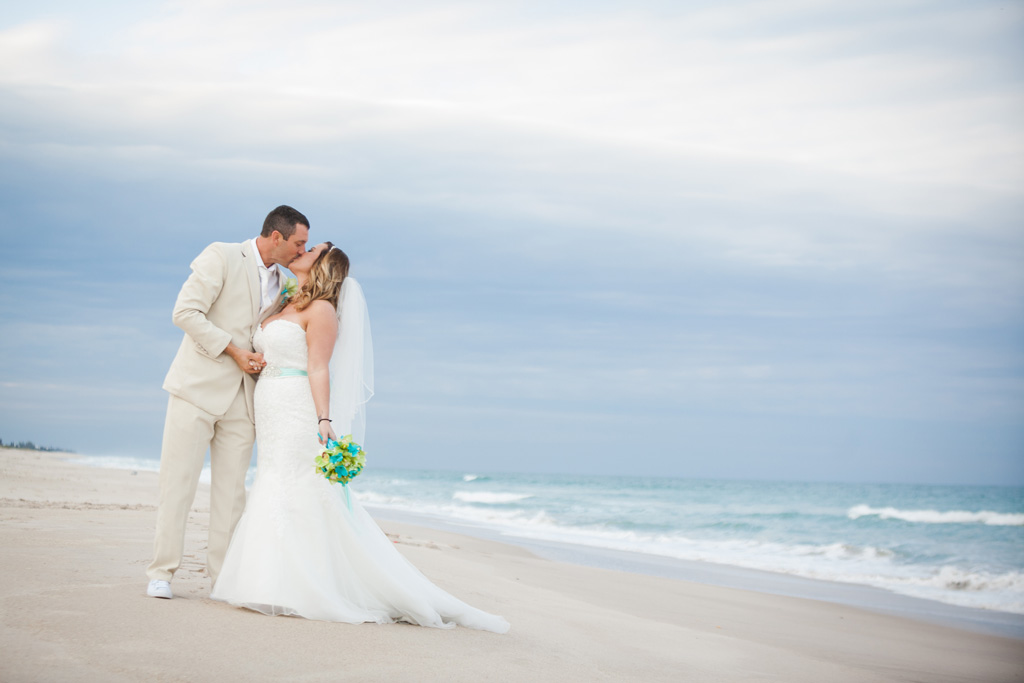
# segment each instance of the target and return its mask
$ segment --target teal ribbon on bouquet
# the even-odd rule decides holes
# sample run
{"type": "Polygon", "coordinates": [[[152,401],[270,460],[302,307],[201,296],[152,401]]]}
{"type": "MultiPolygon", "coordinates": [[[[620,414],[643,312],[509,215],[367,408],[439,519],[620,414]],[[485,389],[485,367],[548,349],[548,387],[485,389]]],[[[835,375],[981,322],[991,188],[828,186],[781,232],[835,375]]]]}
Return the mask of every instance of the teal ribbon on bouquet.
{"type": "Polygon", "coordinates": [[[348,509],[352,512],[350,493],[347,486],[348,482],[360,473],[365,465],[365,453],[360,445],[352,441],[351,435],[346,435],[339,441],[328,439],[324,449],[315,459],[315,471],[332,483],[340,483],[344,487],[348,509]]]}

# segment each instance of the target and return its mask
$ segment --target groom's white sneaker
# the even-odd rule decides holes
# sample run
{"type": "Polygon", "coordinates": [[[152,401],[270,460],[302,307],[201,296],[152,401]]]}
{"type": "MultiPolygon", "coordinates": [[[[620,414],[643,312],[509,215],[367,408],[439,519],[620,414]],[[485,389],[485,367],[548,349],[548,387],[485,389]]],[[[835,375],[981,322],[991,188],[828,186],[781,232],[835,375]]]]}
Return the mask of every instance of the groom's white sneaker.
{"type": "Polygon", "coordinates": [[[147,596],[168,599],[174,597],[169,582],[164,580],[151,580],[148,585],[147,592],[147,596]]]}

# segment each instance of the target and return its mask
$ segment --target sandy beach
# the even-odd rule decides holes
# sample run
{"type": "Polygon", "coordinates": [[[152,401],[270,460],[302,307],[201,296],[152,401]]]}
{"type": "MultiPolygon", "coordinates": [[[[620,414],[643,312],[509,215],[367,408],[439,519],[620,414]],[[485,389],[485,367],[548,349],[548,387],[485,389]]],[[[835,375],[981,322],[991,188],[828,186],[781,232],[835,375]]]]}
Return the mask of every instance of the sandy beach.
{"type": "Polygon", "coordinates": [[[834,604],[571,565],[538,558],[517,547],[402,523],[381,522],[400,550],[437,584],[475,606],[504,616],[513,626],[506,636],[463,629],[439,630],[404,625],[347,625],[268,617],[211,601],[203,568],[208,491],[203,486],[192,511],[184,565],[174,579],[175,600],[146,598],[144,569],[150,558],[158,481],[154,473],[93,468],[77,463],[68,455],[0,449],[0,500],[3,583],[0,589],[0,681],[700,681],[869,682],[880,681],[1024,681],[1024,641],[985,635],[834,604]]]}

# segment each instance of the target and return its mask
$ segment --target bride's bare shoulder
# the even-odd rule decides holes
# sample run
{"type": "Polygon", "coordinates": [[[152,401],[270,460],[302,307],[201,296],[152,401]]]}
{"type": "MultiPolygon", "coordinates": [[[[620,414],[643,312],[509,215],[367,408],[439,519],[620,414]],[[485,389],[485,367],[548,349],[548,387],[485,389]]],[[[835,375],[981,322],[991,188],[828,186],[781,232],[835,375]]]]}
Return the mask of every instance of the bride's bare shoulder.
{"type": "Polygon", "coordinates": [[[310,328],[317,329],[336,329],[337,325],[337,317],[336,310],[332,304],[328,301],[322,299],[311,302],[302,312],[307,332],[310,328]]]}
{"type": "Polygon", "coordinates": [[[336,318],[336,310],[333,304],[326,300],[322,299],[318,299],[310,303],[304,311],[310,316],[319,318],[324,317],[336,318]]]}

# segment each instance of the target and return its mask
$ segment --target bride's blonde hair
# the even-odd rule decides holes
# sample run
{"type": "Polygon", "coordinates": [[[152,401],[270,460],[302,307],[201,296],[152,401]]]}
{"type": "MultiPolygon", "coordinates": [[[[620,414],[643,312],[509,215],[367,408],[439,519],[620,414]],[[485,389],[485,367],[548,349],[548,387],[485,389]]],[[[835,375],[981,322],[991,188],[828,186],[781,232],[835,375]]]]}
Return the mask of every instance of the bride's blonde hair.
{"type": "Polygon", "coordinates": [[[317,257],[310,269],[308,278],[296,295],[293,304],[297,311],[301,311],[320,298],[328,301],[337,309],[341,287],[348,274],[350,262],[346,254],[339,248],[334,247],[331,242],[326,242],[327,246],[317,257]]]}

